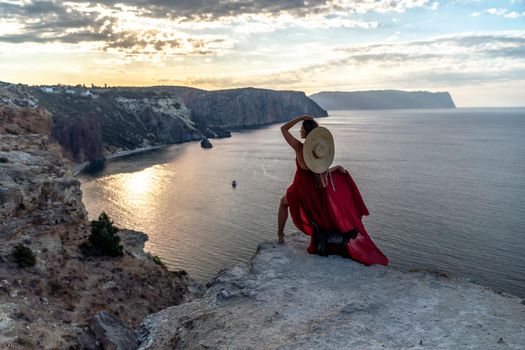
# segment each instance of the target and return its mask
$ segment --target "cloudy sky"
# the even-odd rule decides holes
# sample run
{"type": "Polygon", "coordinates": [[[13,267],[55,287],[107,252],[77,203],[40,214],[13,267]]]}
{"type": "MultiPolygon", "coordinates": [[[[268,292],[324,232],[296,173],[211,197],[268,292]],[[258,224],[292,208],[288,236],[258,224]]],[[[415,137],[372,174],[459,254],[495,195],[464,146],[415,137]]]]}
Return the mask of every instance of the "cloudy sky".
{"type": "Polygon", "coordinates": [[[525,105],[525,0],[486,1],[482,0],[273,0],[136,0],[62,1],[0,0],[0,81],[34,84],[95,84],[148,86],[153,85],[185,85],[208,89],[219,89],[250,86],[277,89],[302,90],[309,94],[325,90],[346,91],[376,89],[390,89],[450,91],[458,106],[500,106],[525,105]]]}

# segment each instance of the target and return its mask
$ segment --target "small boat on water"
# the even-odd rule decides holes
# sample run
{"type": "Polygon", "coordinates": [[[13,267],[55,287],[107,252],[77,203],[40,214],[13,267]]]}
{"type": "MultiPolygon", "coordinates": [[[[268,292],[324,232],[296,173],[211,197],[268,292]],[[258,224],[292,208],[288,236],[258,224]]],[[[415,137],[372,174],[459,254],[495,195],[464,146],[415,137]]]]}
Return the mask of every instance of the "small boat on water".
{"type": "Polygon", "coordinates": [[[203,139],[201,141],[201,147],[204,148],[212,148],[213,146],[210,141],[209,141],[207,137],[203,137],[203,139]]]}
{"type": "Polygon", "coordinates": [[[235,188],[236,188],[237,184],[236,180],[233,180],[232,183],[232,187],[235,188]]]}

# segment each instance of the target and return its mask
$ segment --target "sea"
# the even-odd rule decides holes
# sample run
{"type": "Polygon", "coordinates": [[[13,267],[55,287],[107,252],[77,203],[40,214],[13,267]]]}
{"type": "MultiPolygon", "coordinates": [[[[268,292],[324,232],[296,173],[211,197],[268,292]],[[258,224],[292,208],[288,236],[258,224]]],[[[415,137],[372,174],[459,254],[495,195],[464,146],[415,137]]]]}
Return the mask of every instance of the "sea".
{"type": "MultiPolygon", "coordinates": [[[[334,163],[347,168],[356,182],[370,212],[363,222],[376,245],[389,257],[391,266],[405,271],[428,270],[443,273],[525,298],[525,108],[458,108],[442,110],[409,110],[333,111],[317,121],[333,132],[336,150],[334,163]]],[[[108,161],[102,171],[93,175],[80,174],[84,201],[91,220],[105,210],[117,226],[145,232],[149,237],[145,250],[160,257],[171,270],[185,269],[196,281],[206,282],[221,270],[249,260],[262,240],[277,240],[277,212],[280,199],[292,181],[295,171],[294,152],[284,141],[278,124],[234,132],[231,138],[212,140],[213,149],[202,149],[199,142],[173,145],[154,151],[108,161]]],[[[291,234],[297,231],[290,219],[284,233],[291,234]]],[[[298,138],[300,124],[291,130],[298,138]]]]}

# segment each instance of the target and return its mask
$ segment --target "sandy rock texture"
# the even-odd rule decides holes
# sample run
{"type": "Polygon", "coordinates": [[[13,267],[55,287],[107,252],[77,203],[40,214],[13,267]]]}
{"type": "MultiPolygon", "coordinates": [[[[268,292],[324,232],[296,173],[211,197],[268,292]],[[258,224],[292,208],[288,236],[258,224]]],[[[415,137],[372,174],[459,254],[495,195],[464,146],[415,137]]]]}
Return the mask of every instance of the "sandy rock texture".
{"type": "Polygon", "coordinates": [[[27,233],[33,231],[35,235],[43,228],[62,223],[83,223],[86,218],[86,212],[82,203],[80,185],[79,181],[72,178],[68,166],[57,145],[49,141],[49,136],[51,132],[51,119],[48,113],[41,109],[0,107],[0,237],[13,236],[22,231],[27,233]]]}
{"type": "Polygon", "coordinates": [[[307,254],[305,250],[307,243],[305,236],[294,236],[284,245],[268,242],[262,243],[249,265],[240,265],[224,272],[210,282],[204,298],[170,308],[149,316],[142,322],[140,349],[376,349],[525,349],[525,307],[517,297],[498,293],[481,286],[427,272],[402,272],[395,269],[379,266],[366,267],[354,261],[337,257],[323,257],[307,254]]]}

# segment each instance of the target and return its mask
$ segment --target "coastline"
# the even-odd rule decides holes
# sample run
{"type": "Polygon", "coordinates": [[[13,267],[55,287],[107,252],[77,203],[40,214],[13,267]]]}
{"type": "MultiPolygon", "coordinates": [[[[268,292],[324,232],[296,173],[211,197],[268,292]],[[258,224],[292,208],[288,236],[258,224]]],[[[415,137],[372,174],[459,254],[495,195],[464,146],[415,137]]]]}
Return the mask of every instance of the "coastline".
{"type": "MultiPolygon", "coordinates": [[[[168,270],[159,259],[144,251],[144,244],[148,237],[144,233],[122,229],[118,230],[116,243],[120,246],[120,254],[108,256],[99,248],[109,246],[108,239],[96,245],[90,238],[94,233],[82,200],[80,181],[71,177],[71,165],[63,156],[57,144],[48,138],[52,124],[42,114],[20,115],[17,110],[9,110],[0,117],[0,122],[13,121],[11,134],[0,130],[0,176],[2,180],[0,191],[0,232],[2,239],[0,254],[0,349],[60,349],[79,348],[93,350],[103,347],[133,349],[133,347],[112,347],[112,327],[115,323],[132,334],[143,318],[152,313],[189,300],[199,294],[200,287],[183,271],[168,270]],[[26,117],[33,118],[29,129],[26,117]]],[[[106,222],[104,232],[110,232],[109,226],[106,222]]],[[[136,344],[134,338],[130,344],[136,344]]]]}
{"type": "MultiPolygon", "coordinates": [[[[132,150],[120,151],[112,154],[103,158],[104,161],[109,160],[126,157],[131,155],[149,152],[161,149],[170,146],[167,144],[158,145],[138,148],[132,150]]],[[[72,172],[72,176],[75,177],[81,173],[91,162],[85,162],[81,163],[73,163],[71,166],[72,172]]]]}
{"type": "MultiPolygon", "coordinates": [[[[102,160],[104,161],[127,157],[128,156],[157,150],[162,149],[174,144],[181,144],[189,142],[199,142],[202,140],[188,140],[188,141],[166,144],[155,145],[153,146],[141,147],[129,150],[115,152],[115,153],[105,156],[102,160]]],[[[269,126],[277,124],[281,124],[283,122],[275,122],[273,123],[269,123],[256,125],[244,126],[228,127],[227,130],[231,132],[238,132],[262,129],[269,126]]],[[[91,161],[80,163],[71,163],[72,176],[76,177],[80,174],[90,165],[91,161]]],[[[317,118],[327,118],[330,116],[328,114],[327,116],[319,117],[317,118]]],[[[211,139],[221,139],[226,137],[217,137],[211,139]]]]}

